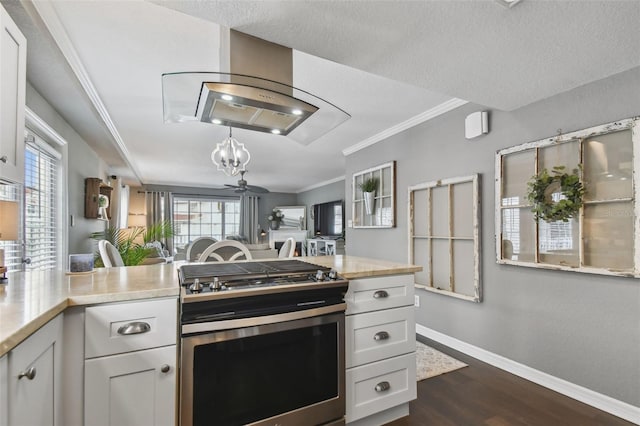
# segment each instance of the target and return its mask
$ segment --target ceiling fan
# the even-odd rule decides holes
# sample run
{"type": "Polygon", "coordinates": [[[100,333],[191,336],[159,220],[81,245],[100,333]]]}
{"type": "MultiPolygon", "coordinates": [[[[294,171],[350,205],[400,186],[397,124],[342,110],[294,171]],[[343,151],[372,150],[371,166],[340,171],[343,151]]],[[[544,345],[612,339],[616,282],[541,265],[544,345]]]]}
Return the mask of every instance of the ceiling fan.
{"type": "Polygon", "coordinates": [[[238,179],[237,185],[225,184],[228,189],[235,189],[234,192],[244,194],[245,192],[262,193],[269,193],[269,190],[263,187],[252,185],[248,185],[246,180],[244,179],[244,175],[247,171],[241,171],[241,177],[239,181],[238,179]]]}

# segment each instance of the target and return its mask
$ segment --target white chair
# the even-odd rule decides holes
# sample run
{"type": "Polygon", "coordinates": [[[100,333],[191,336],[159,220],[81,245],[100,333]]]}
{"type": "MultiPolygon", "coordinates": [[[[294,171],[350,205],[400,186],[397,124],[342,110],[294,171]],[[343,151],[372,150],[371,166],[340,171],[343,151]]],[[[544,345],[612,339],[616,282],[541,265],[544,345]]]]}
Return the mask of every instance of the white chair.
{"type": "Polygon", "coordinates": [[[284,241],[284,242],[280,249],[278,254],[278,258],[290,258],[294,256],[296,246],[296,242],[294,238],[290,237],[284,241]]]}
{"type": "Polygon", "coordinates": [[[120,254],[116,248],[113,244],[106,240],[100,240],[98,243],[99,252],[103,263],[105,267],[114,267],[125,266],[122,258],[120,254]]]}
{"type": "Polygon", "coordinates": [[[185,257],[188,262],[193,262],[200,258],[200,256],[206,248],[213,244],[217,242],[218,240],[212,237],[198,237],[191,242],[188,246],[185,257]]]}
{"type": "Polygon", "coordinates": [[[252,260],[252,255],[245,245],[235,240],[224,240],[212,244],[204,250],[197,260],[199,262],[205,262],[214,260],[215,261],[226,261],[243,260],[243,258],[247,260],[252,260]]]}

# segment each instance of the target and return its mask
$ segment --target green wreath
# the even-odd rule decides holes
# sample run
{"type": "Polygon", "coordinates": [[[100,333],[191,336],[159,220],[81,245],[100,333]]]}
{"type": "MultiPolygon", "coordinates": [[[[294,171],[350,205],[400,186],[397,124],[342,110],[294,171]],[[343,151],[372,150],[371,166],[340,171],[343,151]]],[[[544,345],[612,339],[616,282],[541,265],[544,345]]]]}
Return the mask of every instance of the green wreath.
{"type": "Polygon", "coordinates": [[[527,183],[528,188],[527,199],[532,205],[532,212],[534,213],[536,221],[543,220],[548,222],[561,221],[566,222],[577,214],[583,205],[582,199],[585,193],[585,189],[580,179],[580,175],[582,168],[581,164],[570,173],[564,172],[565,166],[554,166],[550,175],[546,168],[536,175],[532,176],[531,180],[527,183]],[[559,192],[562,196],[561,199],[554,200],[552,195],[559,192]]]}

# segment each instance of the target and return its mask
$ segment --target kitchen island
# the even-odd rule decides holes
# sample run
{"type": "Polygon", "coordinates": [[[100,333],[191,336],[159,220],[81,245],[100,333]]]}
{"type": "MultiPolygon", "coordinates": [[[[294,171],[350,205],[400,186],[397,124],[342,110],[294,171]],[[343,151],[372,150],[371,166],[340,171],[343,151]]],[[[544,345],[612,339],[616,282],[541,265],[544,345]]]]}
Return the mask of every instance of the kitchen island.
{"type": "MultiPolygon", "coordinates": [[[[95,371],[101,371],[120,357],[146,353],[153,354],[162,352],[162,356],[173,354],[174,361],[154,362],[153,366],[138,367],[132,374],[156,368],[156,377],[175,381],[175,331],[178,326],[175,315],[177,302],[180,292],[177,267],[182,263],[129,267],[101,268],[89,274],[68,275],[59,271],[9,273],[9,285],[0,286],[0,425],[16,423],[12,417],[2,418],[4,404],[17,391],[6,384],[14,379],[11,359],[18,360],[17,351],[30,345],[35,338],[44,341],[41,345],[54,361],[55,387],[50,406],[54,406],[58,424],[83,424],[81,405],[91,406],[91,412],[98,412],[101,401],[109,400],[102,395],[87,393],[88,386],[97,379],[86,381],[92,364],[101,365],[95,371]],[[92,354],[89,349],[93,335],[89,322],[90,312],[100,314],[103,307],[109,315],[119,314],[121,308],[129,309],[128,318],[148,318],[156,313],[139,313],[135,310],[146,304],[156,310],[158,321],[173,311],[173,325],[165,324],[161,329],[167,330],[166,339],[144,344],[129,355],[120,349],[105,349],[104,353],[92,354]],[[66,382],[64,396],[76,393],[73,398],[66,396],[58,399],[73,399],[75,406],[55,398],[63,393],[59,382],[66,382]],[[85,368],[85,375],[66,372],[81,371],[85,368]]],[[[349,256],[299,257],[303,261],[334,269],[345,278],[350,279],[349,291],[345,297],[347,304],[347,378],[347,404],[357,408],[352,413],[347,409],[347,422],[354,425],[369,421],[379,410],[386,413],[375,422],[383,423],[408,413],[408,400],[415,397],[415,380],[407,381],[402,402],[394,400],[398,388],[386,391],[394,376],[377,383],[388,367],[391,375],[398,370],[398,362],[404,362],[405,376],[411,377],[410,364],[414,364],[413,273],[422,269],[413,265],[349,256]],[[366,404],[358,408],[357,397],[365,386],[363,397],[368,399],[380,392],[389,394],[388,400],[395,408],[388,410],[381,409],[382,404],[366,404]],[[363,334],[374,330],[379,324],[393,328],[377,335],[391,334],[381,341],[375,339],[375,345],[387,348],[372,348],[367,337],[365,347],[359,347],[363,334]],[[380,323],[381,315],[392,315],[380,323]]],[[[18,372],[28,378],[30,362],[27,358],[41,356],[28,354],[18,372]]],[[[173,424],[174,414],[153,414],[168,424],[173,424]]],[[[165,402],[150,401],[149,406],[164,408],[174,406],[165,402]]],[[[110,321],[115,324],[119,321],[105,318],[105,336],[109,333],[110,321]]],[[[18,386],[25,386],[30,380],[17,378],[18,386]]],[[[163,389],[175,390],[175,385],[163,385],[163,389]]],[[[143,395],[161,394],[150,390],[143,395]]],[[[97,381],[108,382],[107,378],[101,377],[97,381]]],[[[37,424],[50,424],[39,419],[37,424]]],[[[165,399],[174,393],[167,392],[165,399]]],[[[37,402],[36,406],[48,406],[37,402]]]]}

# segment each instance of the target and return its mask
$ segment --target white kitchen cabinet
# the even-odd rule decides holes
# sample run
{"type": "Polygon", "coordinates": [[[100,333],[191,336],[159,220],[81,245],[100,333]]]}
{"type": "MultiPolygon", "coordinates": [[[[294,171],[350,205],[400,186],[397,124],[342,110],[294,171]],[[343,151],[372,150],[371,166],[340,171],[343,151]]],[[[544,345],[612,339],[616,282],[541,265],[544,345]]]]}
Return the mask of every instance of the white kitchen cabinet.
{"type": "Polygon", "coordinates": [[[19,425],[62,425],[61,418],[60,390],[62,358],[62,313],[37,331],[9,352],[6,357],[7,391],[7,406],[6,421],[8,426],[19,425]]]}
{"type": "Polygon", "coordinates": [[[5,180],[22,183],[24,179],[24,133],[25,111],[26,71],[26,39],[8,14],[5,9],[0,6],[0,24],[2,31],[0,38],[0,180],[5,180]]]}
{"type": "Polygon", "coordinates": [[[103,425],[116,426],[160,425],[174,426],[175,422],[176,378],[176,345],[168,346],[87,360],[85,364],[85,424],[95,426],[103,425]]]}
{"type": "Polygon", "coordinates": [[[177,299],[171,298],[139,302],[121,303],[88,307],[85,311],[85,337],[84,424],[93,426],[102,425],[118,426],[137,425],[175,425],[176,415],[177,315],[178,308],[177,299]]]}
{"type": "Polygon", "coordinates": [[[350,280],[349,288],[344,300],[347,304],[345,328],[346,334],[346,422],[351,425],[380,425],[409,414],[408,402],[416,398],[415,332],[414,291],[414,281],[413,274],[362,278],[350,280]]]}
{"type": "Polygon", "coordinates": [[[8,390],[8,355],[0,356],[0,426],[8,426],[8,398],[7,394],[8,390]]]}

